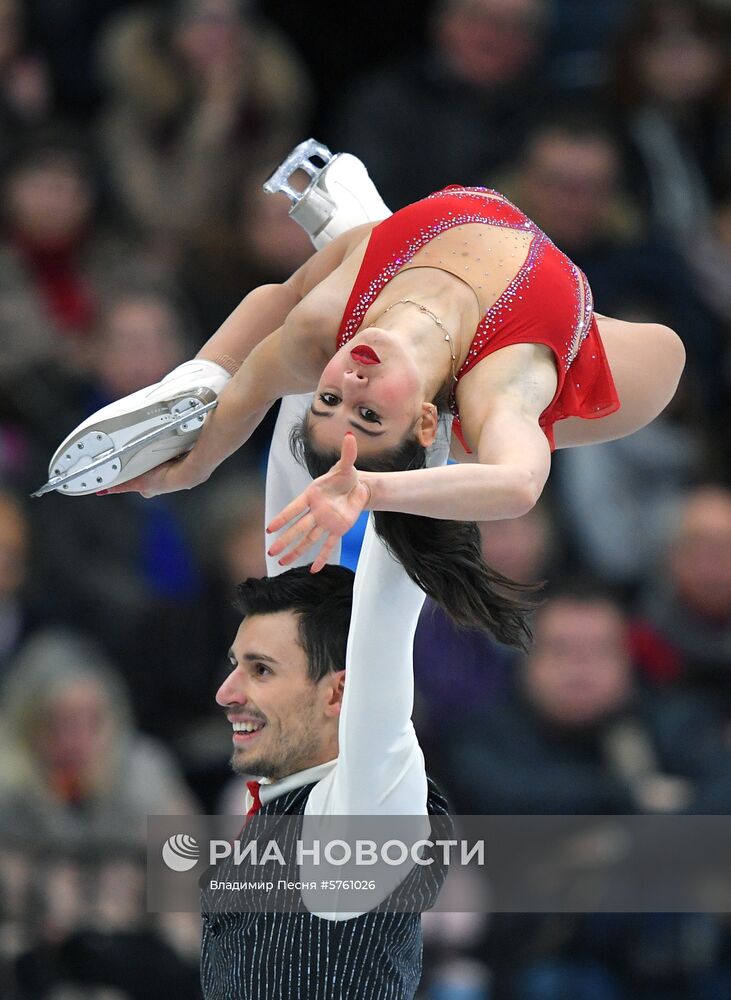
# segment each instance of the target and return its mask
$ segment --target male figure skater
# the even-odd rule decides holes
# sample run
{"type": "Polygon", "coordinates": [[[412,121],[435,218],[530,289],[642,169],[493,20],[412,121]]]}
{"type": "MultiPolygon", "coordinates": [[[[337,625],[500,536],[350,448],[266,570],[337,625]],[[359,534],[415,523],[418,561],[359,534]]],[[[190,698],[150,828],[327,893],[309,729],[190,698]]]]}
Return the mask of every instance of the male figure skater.
{"type": "MultiPolygon", "coordinates": [[[[305,565],[263,580],[249,580],[239,588],[240,607],[245,617],[230,650],[231,671],[216,695],[233,727],[233,766],[236,771],[261,776],[249,784],[248,813],[304,815],[409,815],[446,814],[448,804],[425,773],[423,756],[411,719],[413,704],[412,640],[424,596],[386,549],[369,522],[355,580],[348,570],[332,565],[313,575],[305,565]]],[[[226,913],[205,913],[201,971],[205,1000],[269,1000],[294,996],[306,1000],[345,1000],[351,998],[405,1000],[415,995],[421,972],[421,921],[417,912],[373,912],[319,916],[309,912],[226,913]]],[[[434,866],[428,869],[424,909],[434,904],[444,875],[434,866]]]]}

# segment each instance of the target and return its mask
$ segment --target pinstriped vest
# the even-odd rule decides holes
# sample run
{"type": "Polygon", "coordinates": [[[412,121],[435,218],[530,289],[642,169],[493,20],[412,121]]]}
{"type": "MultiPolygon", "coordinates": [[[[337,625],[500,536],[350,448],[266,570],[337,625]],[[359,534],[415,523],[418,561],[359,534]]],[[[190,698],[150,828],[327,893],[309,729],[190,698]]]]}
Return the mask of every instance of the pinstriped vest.
{"type": "MultiPolygon", "coordinates": [[[[204,1000],[389,1000],[413,1000],[421,975],[422,953],[421,917],[419,912],[380,912],[376,910],[348,920],[330,921],[307,912],[287,913],[259,912],[229,913],[203,913],[203,935],[201,959],[201,978],[204,1000]]],[[[389,899],[417,884],[422,910],[434,905],[446,875],[445,866],[436,864],[426,867],[417,866],[381,907],[387,907],[389,899]]],[[[313,782],[282,795],[264,806],[259,815],[303,815],[307,798],[314,787],[313,782]]],[[[433,816],[448,816],[447,802],[432,780],[428,779],[427,812],[433,816]]]]}

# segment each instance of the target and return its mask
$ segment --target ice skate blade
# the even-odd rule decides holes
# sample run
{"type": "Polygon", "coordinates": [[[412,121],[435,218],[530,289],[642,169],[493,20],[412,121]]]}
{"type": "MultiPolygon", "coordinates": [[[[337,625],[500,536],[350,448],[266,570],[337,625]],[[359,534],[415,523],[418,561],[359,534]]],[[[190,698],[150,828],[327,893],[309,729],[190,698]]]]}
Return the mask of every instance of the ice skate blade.
{"type": "MultiPolygon", "coordinates": [[[[90,443],[95,441],[104,449],[83,466],[50,478],[46,483],[30,496],[40,497],[50,492],[67,490],[70,483],[80,480],[79,486],[89,494],[118,482],[119,474],[130,459],[139,453],[142,448],[155,441],[169,436],[172,430],[197,436],[203,425],[205,415],[216,407],[218,398],[189,407],[166,420],[160,426],[118,446],[104,447],[113,439],[104,427],[105,421],[74,438],[60,449],[50,466],[58,465],[58,455],[75,447],[79,451],[86,451],[88,438],[90,443]]],[[[179,454],[186,450],[186,443],[181,436],[179,454]]],[[[107,423],[119,425],[119,418],[113,418],[107,423]]],[[[129,428],[129,416],[125,425],[129,428]]],[[[185,396],[189,398],[193,395],[189,393],[185,396]]],[[[76,493],[70,495],[85,495],[76,493]]]]}
{"type": "Polygon", "coordinates": [[[283,192],[296,205],[316,183],[323,170],[333,159],[334,155],[329,148],[311,138],[297,145],[262,186],[267,193],[283,192]],[[298,191],[288,183],[291,176],[300,169],[306,172],[311,179],[304,191],[298,191]],[[312,162],[312,157],[317,157],[324,162],[319,166],[312,162]]]}

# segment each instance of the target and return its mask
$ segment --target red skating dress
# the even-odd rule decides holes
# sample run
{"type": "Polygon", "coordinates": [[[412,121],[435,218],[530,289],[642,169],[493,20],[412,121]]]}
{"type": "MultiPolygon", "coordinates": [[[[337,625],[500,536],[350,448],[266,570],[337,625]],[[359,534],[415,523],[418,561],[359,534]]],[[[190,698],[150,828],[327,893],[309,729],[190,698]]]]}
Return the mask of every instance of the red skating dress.
{"type": "MultiPolygon", "coordinates": [[[[364,315],[384,287],[402,269],[408,266],[414,255],[446,230],[470,222],[519,231],[532,237],[524,263],[479,322],[466,360],[457,374],[458,381],[481,360],[503,347],[520,343],[543,343],[554,352],[559,382],[553,400],[540,417],[540,424],[554,449],[553,423],[566,417],[599,418],[618,410],[619,400],[593,313],[592,295],[585,275],[562,253],[538,227],[504,197],[489,189],[450,186],[395,213],[372,230],[367,249],[347,304],[337,338],[338,350],[359,331],[364,315]]],[[[455,417],[454,430],[463,442],[454,392],[450,404],[455,417]]]]}

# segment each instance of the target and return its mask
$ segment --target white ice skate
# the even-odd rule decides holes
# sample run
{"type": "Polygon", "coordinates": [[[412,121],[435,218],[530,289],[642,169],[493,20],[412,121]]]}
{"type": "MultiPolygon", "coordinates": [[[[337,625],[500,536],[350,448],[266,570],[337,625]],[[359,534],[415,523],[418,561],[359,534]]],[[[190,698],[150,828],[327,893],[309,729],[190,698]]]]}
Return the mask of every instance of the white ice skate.
{"type": "MultiPolygon", "coordinates": [[[[32,495],[37,496],[56,491],[72,496],[89,494],[126,482],[191,449],[203,426],[207,413],[217,405],[218,396],[231,376],[214,362],[197,359],[180,366],[161,381],[107,406],[84,421],[63,441],[50,462],[48,482],[32,495]]],[[[293,203],[289,215],[309,234],[316,249],[321,249],[337,236],[362,223],[384,219],[390,214],[361,161],[347,153],[333,155],[329,149],[311,138],[297,146],[263,185],[266,192],[284,192],[293,203]],[[289,181],[299,169],[311,178],[303,191],[296,190],[289,181]]]]}
{"type": "Polygon", "coordinates": [[[312,138],[298,145],[275,171],[263,186],[268,193],[283,192],[293,203],[289,214],[309,235],[316,249],[321,249],[339,235],[360,224],[383,220],[392,214],[383,201],[362,162],[353,155],[346,153],[334,154],[325,146],[312,138]],[[311,179],[303,191],[296,190],[290,180],[298,170],[304,171],[311,179]],[[315,160],[321,161],[322,165],[316,165],[315,160]]]}
{"type": "Polygon", "coordinates": [[[217,405],[218,397],[230,378],[229,373],[213,362],[197,359],[179,366],[159,383],[136,392],[104,407],[80,424],[60,445],[49,464],[49,481],[32,495],[38,497],[55,490],[68,495],[83,495],[96,492],[127,481],[191,449],[204,425],[207,413],[217,405]]]}

